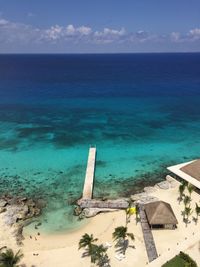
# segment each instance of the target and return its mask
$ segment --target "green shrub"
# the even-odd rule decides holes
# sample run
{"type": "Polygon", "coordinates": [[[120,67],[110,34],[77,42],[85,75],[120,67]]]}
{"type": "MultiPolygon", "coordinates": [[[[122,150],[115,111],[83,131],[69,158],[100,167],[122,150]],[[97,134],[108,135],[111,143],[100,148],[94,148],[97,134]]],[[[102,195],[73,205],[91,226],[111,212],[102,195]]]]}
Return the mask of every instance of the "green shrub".
{"type": "Polygon", "coordinates": [[[187,254],[181,251],[179,255],[184,261],[185,259],[186,264],[187,262],[186,267],[188,266],[189,267],[198,267],[195,261],[187,254]]]}
{"type": "Polygon", "coordinates": [[[189,266],[185,266],[185,262],[186,263],[182,258],[181,259],[179,255],[176,256],[170,260],[168,261],[163,265],[161,266],[164,267],[187,267],[189,266]]]}
{"type": "Polygon", "coordinates": [[[198,267],[195,261],[188,255],[182,252],[180,252],[179,255],[176,256],[167,262],[163,265],[161,266],[164,267],[198,267]]]}

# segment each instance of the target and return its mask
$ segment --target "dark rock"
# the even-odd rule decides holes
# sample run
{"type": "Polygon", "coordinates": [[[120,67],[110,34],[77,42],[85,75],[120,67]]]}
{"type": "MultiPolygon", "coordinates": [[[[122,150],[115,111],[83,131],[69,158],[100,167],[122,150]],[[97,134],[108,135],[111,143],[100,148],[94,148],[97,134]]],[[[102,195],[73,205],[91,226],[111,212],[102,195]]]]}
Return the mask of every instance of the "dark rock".
{"type": "Polygon", "coordinates": [[[2,213],[6,211],[7,210],[6,207],[0,207],[0,213],[2,213]]]}
{"type": "Polygon", "coordinates": [[[41,209],[45,208],[46,206],[46,201],[42,199],[37,199],[36,203],[37,201],[37,207],[41,209]]]}
{"type": "Polygon", "coordinates": [[[82,212],[82,208],[78,206],[77,205],[74,209],[74,214],[75,216],[79,216],[82,212]]]}
{"type": "Polygon", "coordinates": [[[8,203],[6,200],[2,199],[0,199],[0,208],[1,208],[5,207],[8,203]]]}
{"type": "Polygon", "coordinates": [[[27,201],[27,197],[23,197],[25,198],[21,198],[20,201],[25,202],[27,201]]]}
{"type": "Polygon", "coordinates": [[[117,209],[101,208],[103,209],[99,208],[85,208],[82,213],[82,215],[84,218],[88,218],[93,217],[100,213],[110,212],[117,211],[117,209]]]}
{"type": "Polygon", "coordinates": [[[18,227],[15,229],[14,234],[16,238],[16,241],[17,245],[22,246],[23,244],[22,240],[23,241],[24,240],[23,233],[23,226],[25,225],[21,224],[18,224],[18,227]]]}
{"type": "MultiPolygon", "coordinates": [[[[23,228],[23,227],[31,223],[31,219],[41,214],[41,210],[37,205],[37,204],[33,199],[29,199],[25,197],[19,197],[13,198],[5,194],[4,198],[0,199],[1,202],[0,202],[3,207],[0,207],[0,213],[3,212],[4,220],[7,226],[13,227],[14,231],[13,233],[16,238],[16,241],[18,245],[22,245],[23,235],[22,236],[23,228]]],[[[41,224],[40,222],[39,225],[41,224]]]]}

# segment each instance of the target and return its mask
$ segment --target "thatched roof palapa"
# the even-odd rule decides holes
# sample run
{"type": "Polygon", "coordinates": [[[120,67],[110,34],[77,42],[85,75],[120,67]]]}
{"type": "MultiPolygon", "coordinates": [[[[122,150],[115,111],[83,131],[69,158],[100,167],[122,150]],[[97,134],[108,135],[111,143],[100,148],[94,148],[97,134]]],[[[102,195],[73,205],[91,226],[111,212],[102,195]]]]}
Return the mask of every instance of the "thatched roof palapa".
{"type": "Polygon", "coordinates": [[[170,204],[167,203],[162,201],[155,201],[157,202],[153,202],[146,204],[145,205],[145,211],[148,221],[150,225],[159,225],[174,224],[172,225],[178,224],[178,222],[174,213],[170,205],[170,204]]]}

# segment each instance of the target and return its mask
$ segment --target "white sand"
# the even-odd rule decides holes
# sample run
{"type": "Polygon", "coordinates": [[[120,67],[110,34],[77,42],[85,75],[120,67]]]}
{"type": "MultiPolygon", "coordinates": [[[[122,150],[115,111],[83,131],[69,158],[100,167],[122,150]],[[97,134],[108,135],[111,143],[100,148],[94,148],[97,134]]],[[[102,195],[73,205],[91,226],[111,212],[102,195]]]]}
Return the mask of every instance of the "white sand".
{"type": "MultiPolygon", "coordinates": [[[[67,266],[73,267],[84,266],[90,266],[90,260],[87,258],[83,258],[81,257],[84,250],[78,250],[78,243],[81,236],[85,233],[93,234],[95,238],[96,236],[99,240],[97,243],[101,244],[102,243],[108,242],[112,244],[112,246],[108,251],[109,256],[112,258],[112,266],[119,266],[119,261],[115,259],[115,250],[114,245],[112,239],[112,233],[115,227],[120,226],[125,224],[125,211],[120,211],[118,212],[108,213],[97,216],[91,220],[89,224],[85,226],[81,229],[72,233],[56,235],[46,236],[36,236],[37,240],[36,242],[34,238],[27,237],[24,243],[24,248],[23,250],[26,256],[24,262],[29,265],[33,264],[33,263],[37,266],[53,267],[58,266],[62,267],[67,266]],[[33,256],[33,253],[39,253],[39,256],[33,256]]],[[[143,266],[147,260],[146,254],[144,255],[145,248],[140,224],[138,222],[137,226],[135,220],[133,217],[129,226],[129,231],[134,233],[135,237],[134,246],[135,244],[136,249],[129,248],[127,251],[127,255],[126,259],[120,262],[120,266],[143,266]]]]}
{"type": "MultiPolygon", "coordinates": [[[[42,234],[39,237],[37,234],[39,230],[35,230],[34,236],[32,234],[32,239],[27,235],[25,229],[25,235],[24,245],[22,249],[25,256],[23,261],[27,266],[48,267],[71,267],[90,266],[90,262],[89,258],[82,258],[82,254],[84,250],[78,250],[78,243],[81,237],[85,233],[92,234],[99,239],[98,244],[108,242],[112,244],[112,247],[108,249],[108,254],[111,259],[111,267],[124,267],[135,266],[142,267],[147,266],[148,261],[141,228],[140,223],[136,224],[134,216],[132,216],[128,231],[134,233],[136,241],[134,241],[135,249],[131,248],[127,249],[126,259],[122,260],[121,262],[115,259],[115,250],[112,238],[112,233],[115,227],[120,226],[125,224],[125,212],[123,211],[101,214],[89,220],[88,224],[87,224],[80,229],[71,233],[64,233],[57,235],[50,235],[46,236],[42,234]],[[39,254],[36,256],[32,255],[34,254],[39,254]]],[[[183,204],[179,204],[177,200],[178,196],[178,182],[176,188],[165,190],[159,189],[150,195],[155,196],[164,201],[170,203],[176,215],[179,222],[177,230],[154,230],[153,233],[158,253],[160,257],[148,266],[160,266],[168,259],[177,254],[180,250],[184,250],[195,259],[200,266],[200,261],[199,245],[200,235],[199,231],[200,223],[200,218],[197,225],[193,222],[190,223],[187,228],[182,221],[181,211],[183,210],[183,204]]],[[[0,244],[9,246],[16,249],[13,239],[9,238],[11,233],[9,231],[5,232],[2,227],[4,227],[0,215],[0,226],[1,236],[5,236],[4,237],[0,244]]],[[[196,202],[200,204],[200,195],[194,192],[193,191],[192,196],[193,201],[192,204],[194,206],[196,202]]]]}
{"type": "Polygon", "coordinates": [[[17,248],[16,240],[14,234],[12,233],[16,230],[15,229],[13,226],[12,228],[6,225],[4,221],[4,213],[1,213],[0,216],[0,248],[5,246],[10,247],[11,247],[16,250],[17,248]]]}
{"type": "MultiPolygon", "coordinates": [[[[183,222],[183,218],[181,213],[184,209],[184,205],[182,201],[180,205],[177,200],[178,196],[178,187],[168,190],[158,190],[155,195],[160,199],[171,204],[171,205],[179,223],[178,224],[178,228],[175,230],[153,230],[153,234],[158,253],[160,256],[159,258],[150,264],[150,266],[160,266],[168,260],[176,255],[181,251],[185,252],[192,256],[200,265],[200,252],[193,257],[194,253],[192,253],[190,248],[200,240],[200,234],[199,230],[200,224],[200,217],[197,225],[191,220],[194,215],[196,218],[195,210],[190,217],[190,222],[187,227],[183,222]]],[[[195,192],[193,192],[191,197],[192,199],[191,207],[194,209],[195,207],[195,203],[199,203],[197,204],[200,205],[200,195],[195,192]]]]}

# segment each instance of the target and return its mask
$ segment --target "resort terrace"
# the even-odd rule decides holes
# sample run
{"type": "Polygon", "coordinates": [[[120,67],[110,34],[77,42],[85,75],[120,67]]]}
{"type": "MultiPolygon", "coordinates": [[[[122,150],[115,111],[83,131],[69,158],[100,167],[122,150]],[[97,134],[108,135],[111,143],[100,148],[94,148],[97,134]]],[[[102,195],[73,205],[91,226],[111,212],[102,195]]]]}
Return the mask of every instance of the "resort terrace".
{"type": "Polygon", "coordinates": [[[188,182],[193,185],[197,188],[200,189],[200,159],[198,159],[193,161],[192,161],[168,167],[167,169],[174,174],[180,178],[188,182]]]}
{"type": "MultiPolygon", "coordinates": [[[[110,249],[108,255],[115,258],[113,266],[129,266],[128,262],[133,262],[133,257],[135,257],[135,263],[140,262],[142,267],[146,265],[154,267],[162,266],[167,261],[179,254],[180,250],[190,254],[196,260],[200,259],[189,248],[198,246],[200,236],[196,232],[200,224],[200,220],[195,223],[191,215],[188,224],[185,223],[183,214],[184,208],[183,201],[179,203],[179,193],[180,179],[176,179],[168,175],[165,181],[159,183],[152,187],[146,187],[138,199],[135,195],[131,197],[134,203],[138,203],[140,219],[140,224],[134,223],[134,218],[131,219],[129,225],[129,231],[135,235],[135,250],[128,251],[126,259],[119,263],[114,250],[110,249]],[[146,252],[144,256],[144,249],[146,252]],[[143,241],[141,238],[143,235],[143,241]]],[[[92,198],[92,194],[95,170],[95,161],[96,149],[90,147],[82,198],[78,202],[79,207],[84,210],[89,210],[88,217],[94,216],[100,212],[104,213],[99,215],[97,219],[105,221],[106,217],[105,212],[117,210],[123,210],[129,207],[128,199],[102,200],[92,198]]],[[[183,179],[200,190],[200,160],[195,160],[190,162],[184,163],[166,168],[180,178],[183,179]]],[[[193,211],[195,210],[195,204],[200,202],[200,195],[195,190],[192,194],[190,206],[193,211]]],[[[116,213],[115,221],[123,217],[122,213],[116,213]]],[[[109,241],[112,245],[112,241],[107,235],[107,239],[102,239],[103,243],[109,241]]],[[[186,189],[186,196],[188,193],[188,189],[186,189]]]]}

